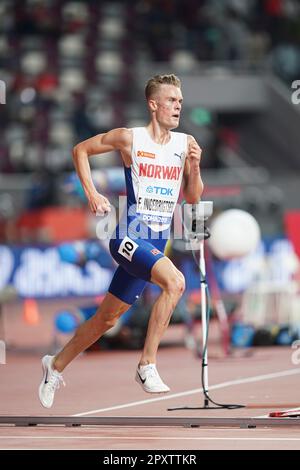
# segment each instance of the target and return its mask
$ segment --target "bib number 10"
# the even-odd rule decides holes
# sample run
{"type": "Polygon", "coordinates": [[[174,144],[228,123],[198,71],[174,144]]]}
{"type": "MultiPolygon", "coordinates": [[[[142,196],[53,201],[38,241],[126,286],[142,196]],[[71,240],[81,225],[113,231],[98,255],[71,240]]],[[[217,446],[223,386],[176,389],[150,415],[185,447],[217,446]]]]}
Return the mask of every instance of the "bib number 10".
{"type": "Polygon", "coordinates": [[[139,245],[132,240],[128,237],[126,236],[121,243],[119,247],[118,252],[120,254],[124,257],[129,261],[131,262],[134,253],[138,247],[139,245]]]}

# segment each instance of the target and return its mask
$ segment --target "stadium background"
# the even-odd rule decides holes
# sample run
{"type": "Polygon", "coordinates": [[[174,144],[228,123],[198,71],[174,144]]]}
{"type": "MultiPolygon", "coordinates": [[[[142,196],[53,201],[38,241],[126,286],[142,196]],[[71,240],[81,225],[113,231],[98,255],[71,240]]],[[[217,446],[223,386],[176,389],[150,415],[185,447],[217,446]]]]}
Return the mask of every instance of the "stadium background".
{"type": "MultiPolygon", "coordinates": [[[[90,214],[72,163],[72,147],[80,141],[115,127],[143,126],[148,120],[142,89],[148,77],[158,73],[176,73],[183,81],[184,109],[179,130],[192,134],[203,148],[202,168],[205,186],[204,199],[214,200],[215,213],[234,207],[248,211],[255,216],[261,227],[263,242],[253,256],[235,262],[212,261],[214,276],[222,293],[227,313],[237,312],[244,323],[253,322],[253,299],[261,305],[256,311],[257,326],[293,326],[293,333],[284,339],[287,345],[297,338],[300,319],[299,287],[300,223],[299,178],[299,142],[300,108],[296,98],[297,82],[300,78],[300,7],[296,0],[240,0],[132,1],[128,2],[108,1],[4,1],[0,2],[0,78],[5,84],[5,103],[1,104],[0,186],[0,273],[2,336],[8,347],[12,344],[18,349],[36,347],[48,349],[59,333],[70,332],[77,321],[83,321],[87,309],[97,304],[106,290],[115,267],[108,254],[106,243],[96,239],[97,219],[90,214]],[[63,326],[55,323],[55,316],[62,311],[73,314],[63,317],[63,326]]],[[[112,153],[91,159],[95,184],[114,204],[125,189],[119,155],[112,153]]],[[[173,320],[184,321],[189,332],[191,317],[199,312],[199,295],[197,271],[190,255],[184,255],[175,243],[169,254],[183,269],[187,279],[188,291],[173,320]]],[[[155,290],[150,289],[135,310],[124,317],[121,329],[116,331],[116,346],[140,347],[140,335],[131,332],[144,329],[155,290]]]]}

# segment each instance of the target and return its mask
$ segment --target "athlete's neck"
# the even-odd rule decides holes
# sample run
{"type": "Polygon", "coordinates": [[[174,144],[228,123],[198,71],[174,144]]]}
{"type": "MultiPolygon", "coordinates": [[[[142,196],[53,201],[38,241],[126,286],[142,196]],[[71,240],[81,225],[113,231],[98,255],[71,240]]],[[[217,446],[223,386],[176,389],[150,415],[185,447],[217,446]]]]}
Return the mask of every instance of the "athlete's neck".
{"type": "Polygon", "coordinates": [[[170,130],[162,127],[156,122],[150,122],[146,128],[153,141],[160,145],[164,145],[168,143],[171,139],[171,135],[170,130]]]}

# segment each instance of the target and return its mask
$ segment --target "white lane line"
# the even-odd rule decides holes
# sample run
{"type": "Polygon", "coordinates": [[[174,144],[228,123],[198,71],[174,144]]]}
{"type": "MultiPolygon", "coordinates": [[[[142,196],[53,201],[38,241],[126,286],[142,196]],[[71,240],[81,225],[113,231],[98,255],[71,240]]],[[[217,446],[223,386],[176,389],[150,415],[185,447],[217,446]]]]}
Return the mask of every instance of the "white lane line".
{"type": "MultiPolygon", "coordinates": [[[[109,411],[118,410],[132,407],[140,405],[148,404],[160,401],[187,396],[203,392],[203,388],[198,388],[183,392],[169,395],[165,395],[160,397],[127,403],[110,407],[105,408],[101,408],[83,412],[71,415],[71,416],[78,417],[83,416],[92,415],[109,411]]],[[[261,381],[274,379],[283,377],[295,375],[300,373],[300,368],[287,370],[269,374],[261,375],[240,379],[229,381],[214,385],[210,386],[208,390],[215,390],[243,384],[257,382],[261,381]]]]}
{"type": "Polygon", "coordinates": [[[295,438],[293,437],[250,437],[165,437],[157,437],[149,436],[151,437],[133,436],[76,436],[19,436],[5,436],[1,439],[23,439],[34,440],[32,439],[41,440],[56,440],[69,439],[92,440],[117,440],[120,442],[124,440],[135,440],[133,441],[142,440],[178,440],[182,441],[185,440],[192,441],[190,440],[207,441],[300,441],[300,437],[295,438]]]}

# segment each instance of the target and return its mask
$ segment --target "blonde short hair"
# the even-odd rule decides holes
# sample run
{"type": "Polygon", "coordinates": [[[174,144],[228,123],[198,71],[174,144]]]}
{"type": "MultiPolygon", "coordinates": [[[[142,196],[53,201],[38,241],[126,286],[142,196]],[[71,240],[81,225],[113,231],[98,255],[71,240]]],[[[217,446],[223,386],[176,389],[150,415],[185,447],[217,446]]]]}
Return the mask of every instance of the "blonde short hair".
{"type": "Polygon", "coordinates": [[[170,74],[168,75],[157,75],[148,80],[148,81],[145,88],[145,95],[147,100],[158,90],[161,84],[164,84],[173,85],[179,88],[181,88],[181,82],[179,78],[175,75],[174,74],[170,74]]]}

